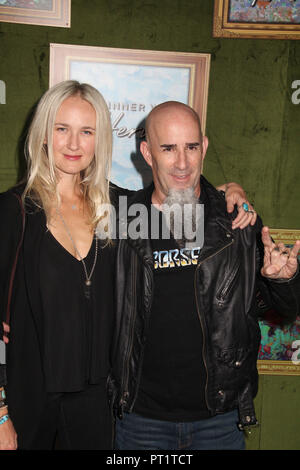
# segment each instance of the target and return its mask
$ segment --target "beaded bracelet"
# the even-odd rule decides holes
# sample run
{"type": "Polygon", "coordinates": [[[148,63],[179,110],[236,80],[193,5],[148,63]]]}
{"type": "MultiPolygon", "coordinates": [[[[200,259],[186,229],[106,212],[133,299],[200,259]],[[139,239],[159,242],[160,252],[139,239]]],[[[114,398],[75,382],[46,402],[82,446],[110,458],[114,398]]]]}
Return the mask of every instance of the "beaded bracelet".
{"type": "Polygon", "coordinates": [[[9,418],[9,415],[7,414],[3,416],[0,418],[0,425],[4,424],[9,418]]]}

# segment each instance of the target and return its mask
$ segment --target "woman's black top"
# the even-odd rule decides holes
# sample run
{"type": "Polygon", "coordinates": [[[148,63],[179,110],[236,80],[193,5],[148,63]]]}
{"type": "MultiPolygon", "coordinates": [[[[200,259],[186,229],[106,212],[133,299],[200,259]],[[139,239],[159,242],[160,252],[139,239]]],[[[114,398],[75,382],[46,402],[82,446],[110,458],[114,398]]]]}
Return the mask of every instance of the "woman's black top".
{"type": "MultiPolygon", "coordinates": [[[[113,248],[103,247],[103,243],[98,239],[98,253],[96,265],[92,276],[89,296],[86,295],[85,275],[83,263],[68,252],[54,237],[50,231],[46,231],[41,245],[39,271],[40,277],[40,295],[42,306],[42,331],[44,336],[42,343],[44,373],[47,392],[70,392],[82,390],[88,384],[98,384],[100,379],[107,376],[110,368],[109,357],[110,344],[113,324],[113,277],[114,265],[113,248]]],[[[94,262],[96,243],[94,239],[88,254],[84,260],[89,275],[94,262]]]]}

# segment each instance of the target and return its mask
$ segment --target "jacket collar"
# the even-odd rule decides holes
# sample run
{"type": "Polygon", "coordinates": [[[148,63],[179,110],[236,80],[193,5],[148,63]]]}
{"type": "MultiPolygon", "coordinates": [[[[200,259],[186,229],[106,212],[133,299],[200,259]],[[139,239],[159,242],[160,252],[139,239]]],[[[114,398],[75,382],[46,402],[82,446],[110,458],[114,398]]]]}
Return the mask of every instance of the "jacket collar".
{"type": "Polygon", "coordinates": [[[232,228],[233,215],[228,213],[225,199],[223,195],[202,176],[201,177],[201,191],[205,191],[205,211],[204,244],[199,257],[199,262],[217,253],[227,246],[234,242],[235,234],[234,230],[232,228]]]}

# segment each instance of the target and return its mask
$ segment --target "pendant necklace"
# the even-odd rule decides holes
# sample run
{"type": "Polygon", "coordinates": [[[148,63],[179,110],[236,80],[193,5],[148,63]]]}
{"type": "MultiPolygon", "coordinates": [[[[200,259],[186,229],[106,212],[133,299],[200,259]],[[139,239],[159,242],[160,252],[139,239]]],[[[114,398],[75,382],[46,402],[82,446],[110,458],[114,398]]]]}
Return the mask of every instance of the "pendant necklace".
{"type": "Polygon", "coordinates": [[[90,293],[91,279],[95,268],[98,255],[98,239],[96,235],[95,240],[95,253],[94,260],[90,273],[88,274],[87,268],[84,260],[80,254],[77,248],[69,229],[58,207],[56,207],[56,211],[63,224],[63,225],[68,236],[69,237],[74,249],[82,264],[84,270],[85,278],[85,285],[84,292],[87,299],[90,299],[90,293]]]}

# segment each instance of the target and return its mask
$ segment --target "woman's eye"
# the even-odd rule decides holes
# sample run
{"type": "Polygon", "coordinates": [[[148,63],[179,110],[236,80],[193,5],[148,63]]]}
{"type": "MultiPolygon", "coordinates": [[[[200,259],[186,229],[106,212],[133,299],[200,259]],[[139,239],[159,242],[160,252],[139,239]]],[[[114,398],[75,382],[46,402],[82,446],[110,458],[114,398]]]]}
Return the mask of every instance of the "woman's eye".
{"type": "Polygon", "coordinates": [[[82,134],[86,136],[90,136],[95,135],[95,130],[93,129],[83,129],[82,132],[82,134]]]}

